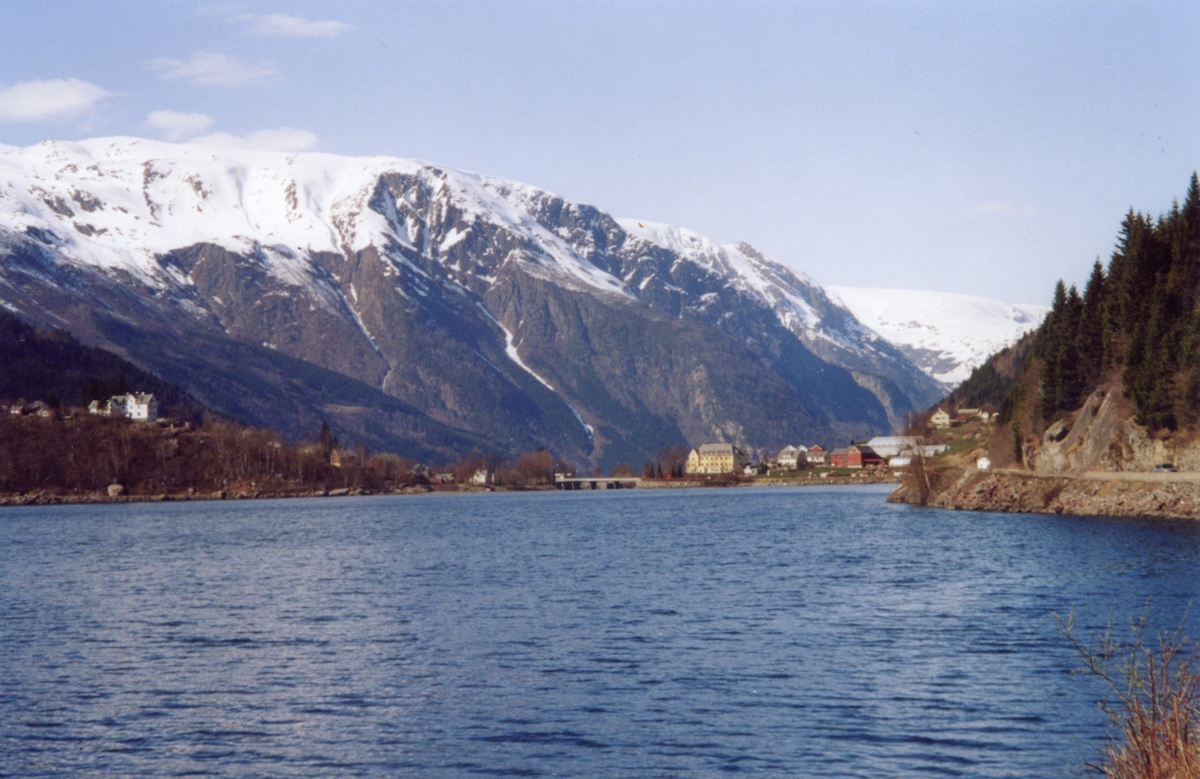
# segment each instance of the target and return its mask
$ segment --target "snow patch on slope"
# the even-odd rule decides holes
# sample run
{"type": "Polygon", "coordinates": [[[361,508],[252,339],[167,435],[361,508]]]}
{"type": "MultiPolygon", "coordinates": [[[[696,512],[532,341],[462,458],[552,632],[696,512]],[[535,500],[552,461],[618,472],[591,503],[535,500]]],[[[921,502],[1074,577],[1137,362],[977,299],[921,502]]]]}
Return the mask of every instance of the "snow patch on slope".
{"type": "Polygon", "coordinates": [[[980,297],[953,293],[831,286],[824,288],[842,301],[857,318],[904,351],[908,357],[945,388],[953,388],[967,379],[973,370],[995,353],[1019,340],[1021,336],[1039,326],[1048,311],[1049,307],[1033,304],[1012,304],[980,297]]]}
{"type": "MultiPolygon", "coordinates": [[[[479,308],[489,320],[502,330],[505,336],[505,347],[506,353],[512,361],[552,392],[558,394],[551,384],[528,366],[520,356],[516,348],[514,334],[510,331],[484,307],[480,304],[479,308]]],[[[560,399],[567,405],[586,432],[590,441],[594,439],[594,429],[586,423],[579,412],[559,394],[560,399]]]]}

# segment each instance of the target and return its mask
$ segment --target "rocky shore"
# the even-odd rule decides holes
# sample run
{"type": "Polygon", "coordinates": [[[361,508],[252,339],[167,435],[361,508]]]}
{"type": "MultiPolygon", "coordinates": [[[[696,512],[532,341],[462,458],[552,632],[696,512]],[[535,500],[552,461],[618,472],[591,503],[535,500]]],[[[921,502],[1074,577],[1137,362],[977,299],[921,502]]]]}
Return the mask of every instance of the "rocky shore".
{"type": "Polygon", "coordinates": [[[232,500],[368,496],[374,494],[422,494],[436,491],[443,492],[476,492],[493,491],[489,488],[453,485],[443,486],[430,486],[418,485],[391,491],[379,492],[363,489],[342,488],[327,490],[279,491],[225,490],[210,493],[200,492],[169,494],[115,494],[96,492],[74,494],[43,491],[12,495],[0,495],[0,506],[158,502],[192,501],[197,500],[232,500]]]}
{"type": "Polygon", "coordinates": [[[950,509],[1047,513],[1093,516],[1133,516],[1200,519],[1200,481],[1148,481],[1136,478],[1145,474],[1129,474],[1127,479],[1118,474],[1085,474],[1075,475],[982,471],[969,468],[948,468],[938,473],[931,490],[923,490],[912,480],[905,481],[887,497],[889,502],[921,504],[950,509]]]}

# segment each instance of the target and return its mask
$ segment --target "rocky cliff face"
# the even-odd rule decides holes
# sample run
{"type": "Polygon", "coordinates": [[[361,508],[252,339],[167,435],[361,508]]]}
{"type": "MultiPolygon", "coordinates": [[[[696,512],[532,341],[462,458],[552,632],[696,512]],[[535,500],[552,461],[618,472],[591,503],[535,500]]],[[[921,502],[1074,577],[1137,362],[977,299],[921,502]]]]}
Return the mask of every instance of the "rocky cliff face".
{"type": "Polygon", "coordinates": [[[1119,472],[1149,472],[1159,465],[1168,464],[1185,471],[1200,471],[1200,445],[1183,435],[1176,435],[1168,439],[1156,438],[1144,427],[1135,423],[1130,406],[1118,388],[1107,387],[1093,392],[1081,409],[1056,421],[1046,429],[1040,446],[1027,446],[1025,460],[1033,471],[1044,474],[1079,473],[1094,471],[1119,472]]]}
{"type": "Polygon", "coordinates": [[[299,436],[328,419],[344,437],[399,451],[460,451],[473,447],[511,452],[541,446],[583,463],[639,462],[667,445],[721,438],[773,448],[794,441],[838,442],[848,436],[887,431],[908,411],[926,406],[940,395],[935,383],[811,282],[744,244],[722,247],[686,230],[623,220],[527,186],[406,160],[224,151],[128,138],[0,149],[0,304],[35,322],[66,328],[87,342],[108,347],[180,385],[212,408],[299,436]]]}

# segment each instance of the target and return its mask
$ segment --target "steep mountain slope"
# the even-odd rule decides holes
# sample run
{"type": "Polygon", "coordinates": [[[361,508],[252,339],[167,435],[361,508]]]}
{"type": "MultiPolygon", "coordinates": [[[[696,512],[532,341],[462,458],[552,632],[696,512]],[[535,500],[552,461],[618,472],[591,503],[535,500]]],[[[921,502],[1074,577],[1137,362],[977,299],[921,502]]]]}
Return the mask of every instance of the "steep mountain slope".
{"type": "Polygon", "coordinates": [[[182,390],[102,349],[83,346],[62,330],[32,328],[7,311],[0,309],[0,401],[46,400],[54,396],[65,406],[82,406],[93,400],[131,391],[155,393],[162,415],[201,421],[206,410],[182,390]]]}
{"type": "Polygon", "coordinates": [[[33,321],[65,327],[85,341],[111,347],[184,387],[211,407],[296,435],[326,417],[346,436],[401,450],[408,444],[517,450],[541,445],[572,458],[604,464],[643,459],[665,445],[720,437],[769,447],[788,440],[833,440],[887,429],[907,411],[935,401],[939,390],[920,370],[811,283],[744,244],[724,248],[685,230],[620,220],[534,188],[407,160],[235,151],[117,138],[0,149],[0,303],[33,321]]]}
{"type": "Polygon", "coordinates": [[[1025,334],[1037,328],[1049,310],[1048,306],[1029,304],[1011,304],[980,297],[953,293],[832,286],[826,288],[861,321],[885,338],[948,391],[965,381],[991,355],[1014,344],[1025,334]]]}

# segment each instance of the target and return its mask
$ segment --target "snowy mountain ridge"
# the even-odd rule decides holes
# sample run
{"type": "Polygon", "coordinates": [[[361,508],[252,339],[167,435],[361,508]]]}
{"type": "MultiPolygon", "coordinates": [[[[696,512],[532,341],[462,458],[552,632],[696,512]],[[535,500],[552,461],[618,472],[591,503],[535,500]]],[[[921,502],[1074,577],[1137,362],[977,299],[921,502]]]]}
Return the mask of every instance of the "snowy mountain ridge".
{"type": "MultiPolygon", "coordinates": [[[[446,258],[478,220],[501,225],[525,238],[537,251],[517,250],[503,260],[524,263],[532,272],[562,284],[635,298],[651,279],[641,277],[638,289],[629,288],[636,270],[621,278],[585,259],[563,234],[545,228],[530,212],[537,202],[553,195],[526,185],[408,159],[377,156],[356,158],[317,153],[296,154],[168,143],[135,138],[103,138],[77,142],[48,142],[29,147],[0,147],[0,224],[16,232],[36,231],[49,239],[65,259],[108,271],[125,270],[150,286],[162,288],[169,272],[156,259],[175,249],[199,242],[213,243],[235,253],[262,252],[269,271],[286,284],[310,288],[321,300],[330,298],[311,257],[316,252],[357,252],[371,245],[433,252],[452,270],[470,272],[446,258]],[[378,180],[389,173],[419,178],[463,214],[467,228],[450,231],[433,246],[427,229],[408,203],[397,203],[379,190],[378,180]]],[[[841,312],[828,322],[810,298],[825,312],[838,307],[808,276],[794,272],[745,243],[722,246],[686,228],[628,219],[615,220],[631,239],[664,248],[718,276],[775,310],[781,324],[807,342],[826,340],[832,348],[859,354],[875,354],[877,335],[841,312]]]]}
{"type": "Polygon", "coordinates": [[[616,221],[633,238],[668,249],[716,274],[729,278],[736,287],[763,300],[777,313],[781,324],[801,337],[826,339],[848,349],[871,349],[876,336],[870,329],[850,321],[847,328],[824,329],[822,316],[810,301],[809,297],[817,297],[827,304],[831,303],[818,284],[805,274],[793,271],[744,242],[726,245],[720,245],[708,238],[687,228],[625,218],[616,221]]]}
{"type": "Polygon", "coordinates": [[[0,305],[124,354],[185,387],[213,407],[300,433],[326,417],[383,447],[402,441],[436,449],[545,446],[587,462],[638,461],[680,441],[732,440],[772,446],[775,438],[833,441],[896,427],[908,412],[937,400],[940,388],[902,353],[811,280],[744,243],[723,246],[688,229],[614,217],[532,186],[408,159],[263,152],[120,138],[0,148],[0,305]],[[314,385],[305,364],[334,373],[314,385]],[[336,374],[364,384],[359,389],[337,383],[336,374]]]}
{"type": "MultiPolygon", "coordinates": [[[[546,256],[517,256],[513,259],[610,293],[625,294],[622,283],[580,259],[564,242],[494,191],[506,189],[504,182],[407,159],[384,157],[355,158],[316,153],[297,154],[167,143],[134,138],[103,138],[72,143],[48,142],[25,148],[0,148],[0,224],[18,231],[39,230],[52,232],[62,256],[98,268],[129,271],[152,286],[164,283],[157,257],[196,242],[213,243],[236,253],[264,249],[271,254],[269,267],[285,281],[310,284],[313,252],[357,252],[371,245],[429,249],[429,237],[419,220],[385,196],[375,209],[379,177],[389,173],[419,177],[470,218],[484,216],[537,239],[546,256]]],[[[444,253],[464,234],[450,235],[440,248],[444,253]]]]}

